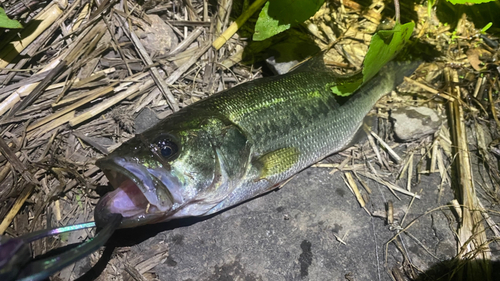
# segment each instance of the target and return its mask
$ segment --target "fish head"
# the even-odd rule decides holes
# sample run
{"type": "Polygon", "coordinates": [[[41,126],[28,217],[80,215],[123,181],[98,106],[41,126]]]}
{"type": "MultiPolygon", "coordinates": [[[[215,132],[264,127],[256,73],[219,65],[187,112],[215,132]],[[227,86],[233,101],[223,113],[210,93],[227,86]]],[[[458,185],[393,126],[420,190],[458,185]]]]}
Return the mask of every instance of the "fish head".
{"type": "Polygon", "coordinates": [[[175,218],[205,215],[229,195],[245,172],[249,161],[250,147],[246,138],[239,128],[223,118],[218,118],[211,116],[202,116],[192,117],[174,113],[174,116],[163,121],[144,133],[137,135],[104,158],[97,160],[96,165],[101,168],[115,190],[101,198],[95,209],[95,218],[97,226],[105,224],[110,214],[118,213],[123,216],[122,228],[132,227],[165,221],[175,218]]]}

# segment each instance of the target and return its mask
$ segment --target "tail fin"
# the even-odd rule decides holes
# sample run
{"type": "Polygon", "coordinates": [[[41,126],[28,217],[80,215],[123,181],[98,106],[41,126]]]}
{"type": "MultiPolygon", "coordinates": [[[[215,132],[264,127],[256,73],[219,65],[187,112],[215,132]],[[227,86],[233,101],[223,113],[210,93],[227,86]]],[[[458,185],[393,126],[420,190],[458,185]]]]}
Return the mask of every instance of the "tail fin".
{"type": "Polygon", "coordinates": [[[422,61],[419,60],[415,61],[395,61],[393,60],[385,65],[380,71],[380,72],[385,73],[383,72],[394,74],[395,76],[394,82],[394,86],[396,86],[402,83],[404,79],[404,77],[409,76],[415,71],[422,62],[422,61]]]}

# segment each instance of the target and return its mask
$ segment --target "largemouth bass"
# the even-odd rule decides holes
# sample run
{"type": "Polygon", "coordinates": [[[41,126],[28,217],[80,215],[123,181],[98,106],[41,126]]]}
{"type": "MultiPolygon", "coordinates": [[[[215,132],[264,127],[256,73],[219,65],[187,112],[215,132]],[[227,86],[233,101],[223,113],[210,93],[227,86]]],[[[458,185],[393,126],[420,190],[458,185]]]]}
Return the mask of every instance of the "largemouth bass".
{"type": "Polygon", "coordinates": [[[347,147],[360,127],[364,118],[380,98],[390,91],[417,68],[418,62],[397,62],[393,61],[384,66],[378,74],[350,96],[342,97],[333,93],[331,87],[339,82],[339,76],[323,67],[303,67],[284,75],[259,79],[239,85],[188,106],[162,120],[152,128],[128,141],[105,158],[99,159],[96,164],[102,169],[115,190],[102,197],[95,210],[95,220],[98,225],[104,225],[111,213],[119,213],[124,217],[120,227],[130,227],[192,216],[204,216],[220,211],[278,187],[280,183],[312,164],[347,147]]]}

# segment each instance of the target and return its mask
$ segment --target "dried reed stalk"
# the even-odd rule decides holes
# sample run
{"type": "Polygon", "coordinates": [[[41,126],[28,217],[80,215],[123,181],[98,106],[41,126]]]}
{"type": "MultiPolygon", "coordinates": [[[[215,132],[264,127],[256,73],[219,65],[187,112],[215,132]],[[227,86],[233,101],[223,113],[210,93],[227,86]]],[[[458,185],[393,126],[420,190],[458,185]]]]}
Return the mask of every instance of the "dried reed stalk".
{"type": "Polygon", "coordinates": [[[489,280],[490,273],[491,269],[489,263],[491,257],[484,226],[483,218],[479,208],[478,199],[476,195],[471,166],[462,103],[459,102],[460,98],[460,90],[459,86],[453,86],[458,84],[458,76],[457,72],[449,68],[445,68],[445,74],[451,95],[456,98],[456,101],[449,103],[449,111],[451,123],[452,140],[456,157],[454,163],[454,169],[457,176],[457,188],[462,211],[462,218],[459,223],[458,234],[458,258],[476,262],[467,262],[465,267],[459,268],[457,274],[461,280],[489,280]],[[462,276],[468,272],[474,272],[474,276],[470,275],[462,276]]]}

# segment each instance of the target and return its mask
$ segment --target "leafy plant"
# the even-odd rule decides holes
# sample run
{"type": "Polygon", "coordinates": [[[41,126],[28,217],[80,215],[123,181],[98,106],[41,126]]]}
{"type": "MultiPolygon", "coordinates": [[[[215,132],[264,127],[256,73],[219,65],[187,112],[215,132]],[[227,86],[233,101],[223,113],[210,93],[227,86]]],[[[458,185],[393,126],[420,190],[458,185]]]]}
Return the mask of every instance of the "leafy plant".
{"type": "Polygon", "coordinates": [[[2,8],[0,8],[0,28],[17,29],[22,28],[22,26],[18,21],[9,19],[5,12],[6,11],[2,8]]]}
{"type": "MultiPolygon", "coordinates": [[[[340,83],[331,86],[332,93],[342,96],[348,96],[358,89],[361,85],[373,77],[388,62],[393,59],[409,40],[414,28],[414,23],[399,24],[398,16],[394,28],[390,30],[379,30],[372,38],[369,49],[363,63],[363,70],[360,75],[356,75],[340,83]]],[[[262,9],[256,24],[253,40],[257,41],[264,40],[288,29],[293,25],[304,21],[313,15],[323,4],[324,0],[268,0],[262,9]]]]}
{"type": "Polygon", "coordinates": [[[486,26],[481,29],[481,33],[483,34],[487,33],[485,32],[494,24],[491,22],[489,22],[486,26]]]}
{"type": "Polygon", "coordinates": [[[364,60],[363,77],[364,82],[372,78],[384,65],[395,57],[405,46],[408,42],[414,28],[414,23],[412,22],[404,24],[397,23],[392,30],[380,30],[373,36],[367,53],[364,60]]]}
{"type": "Polygon", "coordinates": [[[414,28],[414,23],[410,22],[402,25],[397,22],[392,30],[380,30],[373,36],[367,53],[363,63],[363,67],[362,76],[355,76],[355,79],[331,87],[332,92],[341,96],[347,96],[351,94],[359,88],[363,84],[377,74],[384,65],[395,57],[405,46],[409,40],[414,28]]]}
{"type": "Polygon", "coordinates": [[[301,23],[308,19],[316,13],[325,1],[323,0],[268,0],[260,12],[255,28],[255,32],[253,36],[253,41],[259,41],[264,40],[288,29],[293,25],[301,23]]]}

